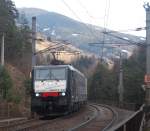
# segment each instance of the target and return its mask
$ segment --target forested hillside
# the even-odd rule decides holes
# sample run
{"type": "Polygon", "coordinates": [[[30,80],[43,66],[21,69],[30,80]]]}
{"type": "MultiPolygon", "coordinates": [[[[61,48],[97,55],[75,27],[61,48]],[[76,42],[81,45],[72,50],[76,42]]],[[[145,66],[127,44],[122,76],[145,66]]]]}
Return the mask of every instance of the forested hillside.
{"type": "MultiPolygon", "coordinates": [[[[0,99],[1,103],[5,103],[5,102],[22,105],[22,109],[24,106],[25,96],[25,86],[24,82],[29,78],[29,73],[31,69],[31,44],[29,39],[30,33],[31,32],[27,24],[27,22],[24,16],[20,16],[14,4],[11,0],[0,0],[0,38],[1,40],[3,34],[4,36],[4,41],[5,49],[4,47],[5,55],[5,65],[0,67],[0,99]],[[18,27],[16,24],[17,19],[21,20],[20,21],[20,25],[18,27]]],[[[16,107],[12,106],[13,108],[17,108],[17,105],[16,107]]],[[[6,107],[0,107],[2,109],[6,107]]],[[[18,109],[15,109],[16,112],[19,108],[19,106],[18,109]]],[[[1,45],[0,43],[0,47],[1,49],[1,45]]],[[[8,108],[4,109],[7,110],[7,109],[8,108]]]]}
{"type": "MultiPolygon", "coordinates": [[[[12,63],[16,66],[17,65],[21,68],[23,68],[24,60],[26,56],[25,55],[31,54],[31,45],[29,41],[29,31],[30,31],[26,20],[24,16],[19,16],[19,14],[14,4],[11,0],[1,0],[0,3],[0,35],[1,37],[3,32],[4,33],[5,39],[5,56],[6,60],[8,63],[12,63]],[[16,26],[16,21],[19,17],[20,21],[20,27],[16,26]],[[19,58],[19,62],[18,60],[19,58]]],[[[26,63],[27,64],[28,64],[27,60],[26,63]]]]}
{"type": "MultiPolygon", "coordinates": [[[[123,68],[122,66],[123,72],[123,81],[124,93],[123,95],[124,99],[124,103],[130,103],[138,105],[141,105],[144,101],[144,91],[141,86],[144,84],[145,67],[146,67],[145,63],[146,61],[145,48],[140,47],[138,51],[135,51],[133,55],[130,58],[130,59],[123,60],[123,68]]],[[[119,74],[119,69],[120,69],[118,60],[115,61],[114,69],[113,67],[110,71],[104,64],[98,64],[93,74],[94,75],[90,77],[88,81],[88,90],[89,94],[88,95],[90,100],[98,100],[102,102],[106,101],[110,101],[114,103],[118,103],[119,101],[118,94],[119,74]]]]}

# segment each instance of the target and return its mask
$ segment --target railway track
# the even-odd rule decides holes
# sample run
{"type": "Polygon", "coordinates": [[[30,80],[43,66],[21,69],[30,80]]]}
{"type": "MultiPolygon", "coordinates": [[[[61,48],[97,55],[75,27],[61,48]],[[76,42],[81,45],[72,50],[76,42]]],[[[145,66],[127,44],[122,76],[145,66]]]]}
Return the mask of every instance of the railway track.
{"type": "Polygon", "coordinates": [[[13,118],[1,119],[0,122],[0,127],[3,126],[10,124],[14,124],[20,122],[26,121],[28,119],[25,117],[19,117],[21,118],[17,117],[19,118],[13,118]]]}
{"type": "Polygon", "coordinates": [[[113,123],[114,122],[117,120],[117,114],[115,110],[114,110],[109,106],[98,104],[92,104],[91,106],[95,108],[96,110],[97,111],[93,114],[95,114],[92,119],[86,122],[76,126],[73,128],[68,130],[71,131],[92,131],[90,130],[95,131],[107,131],[109,128],[113,123]]]}
{"type": "Polygon", "coordinates": [[[52,123],[56,121],[58,121],[59,117],[57,120],[57,118],[53,120],[45,120],[47,121],[36,119],[26,120],[21,122],[9,124],[10,125],[0,126],[0,131],[29,131],[34,129],[38,129],[38,130],[45,125],[51,124],[52,123]]]}
{"type": "Polygon", "coordinates": [[[25,120],[20,122],[14,123],[10,123],[6,125],[0,126],[0,131],[8,131],[15,130],[13,131],[20,129],[18,128],[23,127],[29,123],[31,124],[32,122],[32,124],[37,122],[39,120],[35,119],[30,119],[32,120],[25,120]]]}
{"type": "Polygon", "coordinates": [[[116,120],[116,116],[114,112],[111,108],[107,106],[94,104],[90,104],[90,105],[83,109],[82,109],[78,112],[71,114],[73,115],[65,116],[61,117],[50,120],[36,120],[38,119],[23,121],[25,122],[20,122],[15,124],[11,124],[6,126],[2,126],[0,127],[0,131],[77,131],[75,130],[84,131],[97,131],[101,130],[102,131],[106,131],[113,122],[114,121],[116,120]]]}

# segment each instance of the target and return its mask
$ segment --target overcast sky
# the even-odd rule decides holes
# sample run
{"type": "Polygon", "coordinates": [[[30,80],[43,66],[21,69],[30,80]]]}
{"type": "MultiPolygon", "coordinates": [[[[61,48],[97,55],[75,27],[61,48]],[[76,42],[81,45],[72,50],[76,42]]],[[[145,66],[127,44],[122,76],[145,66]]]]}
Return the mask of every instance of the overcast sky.
{"type": "Polygon", "coordinates": [[[117,30],[121,30],[130,31],[125,33],[132,33],[136,35],[140,35],[145,36],[145,31],[139,32],[132,32],[129,30],[135,29],[139,27],[145,27],[145,11],[143,7],[144,2],[148,2],[148,0],[13,0],[17,8],[24,7],[32,7],[44,9],[50,11],[59,13],[67,16],[82,22],[90,23],[96,25],[103,27],[105,26],[106,27],[110,29],[117,30]]]}

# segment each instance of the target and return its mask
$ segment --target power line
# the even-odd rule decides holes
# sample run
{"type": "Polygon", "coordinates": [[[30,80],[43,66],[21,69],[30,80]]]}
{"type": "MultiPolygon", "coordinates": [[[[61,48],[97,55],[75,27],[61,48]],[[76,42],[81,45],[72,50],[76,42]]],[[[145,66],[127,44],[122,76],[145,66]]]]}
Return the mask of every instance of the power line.
{"type": "MultiPolygon", "coordinates": [[[[104,17],[105,21],[104,24],[105,22],[104,27],[107,27],[108,23],[109,12],[110,6],[110,0],[108,0],[106,1],[105,13],[104,17]],[[107,2],[108,1],[108,4],[107,2]]],[[[149,27],[138,27],[134,29],[121,30],[113,31],[109,31],[112,32],[122,32],[135,31],[139,31],[144,30],[149,27]]],[[[76,2],[78,2],[80,6],[84,9],[87,15],[92,19],[94,18],[90,13],[84,4],[79,0],[76,2]]],[[[72,8],[63,0],[62,1],[73,14],[78,20],[82,21],[80,17],[76,14],[74,10],[72,10],[72,8]]]]}
{"type": "Polygon", "coordinates": [[[90,18],[93,20],[94,18],[90,13],[84,4],[79,0],[77,0],[77,1],[81,7],[85,10],[86,13],[89,17],[90,18]]]}
{"type": "MultiPolygon", "coordinates": [[[[71,10],[73,9],[64,1],[66,0],[62,0],[62,1],[66,7],[70,10],[75,17],[82,22],[83,21],[79,18],[81,17],[77,17],[79,16],[73,11],[75,10],[71,10]]],[[[85,23],[86,28],[87,28],[92,36],[94,35],[96,38],[97,36],[96,37],[95,33],[92,32],[94,31],[90,30],[89,26],[85,23]]]]}
{"type": "MultiPolygon", "coordinates": [[[[104,21],[104,31],[106,31],[106,28],[108,24],[109,13],[110,5],[110,0],[109,0],[107,1],[106,2],[105,10],[104,21]]],[[[90,18],[92,18],[89,12],[86,7],[82,4],[80,0],[78,0],[78,1],[82,7],[83,8],[84,8],[87,14],[90,18]]],[[[103,45],[105,42],[105,35],[103,32],[103,45]]],[[[103,46],[105,45],[101,46],[102,48],[102,53],[100,55],[102,60],[103,54],[103,46]]]]}
{"type": "MultiPolygon", "coordinates": [[[[110,33],[115,33],[118,31],[105,31],[107,30],[106,26],[107,28],[109,14],[110,4],[110,0],[108,0],[108,4],[106,0],[106,3],[105,13],[104,26],[104,31],[102,31],[100,32],[104,34],[103,40],[103,44],[105,44],[105,35],[109,35],[116,38],[127,41],[128,42],[132,44],[132,45],[143,46],[144,42],[143,44],[137,43],[133,41],[125,39],[121,37],[115,35],[110,33]]],[[[72,12],[74,16],[80,20],[82,23],[82,21],[74,11],[75,10],[71,10],[73,9],[64,1],[66,0],[62,0],[62,1],[67,8],[72,12]]],[[[86,26],[88,30],[92,36],[94,36],[99,39],[95,33],[91,30],[90,29],[88,25],[86,24],[85,23],[85,28],[86,26]]],[[[144,28],[146,27],[139,27],[134,30],[136,31],[145,30],[146,28],[150,28],[148,27],[144,28]]],[[[102,52],[101,57],[103,57],[103,53],[102,52]]],[[[81,5],[85,8],[83,5],[83,4],[81,5]]],[[[86,11],[87,13],[89,12],[87,11],[86,11]]]]}
{"type": "Polygon", "coordinates": [[[62,44],[64,45],[61,44],[60,46],[60,43],[58,43],[52,46],[50,46],[45,49],[41,50],[37,52],[36,53],[36,54],[40,54],[44,53],[48,51],[52,51],[58,49],[59,49],[69,44],[70,43],[62,44]],[[58,47],[58,45],[59,45],[59,46],[58,47]]]}
{"type": "Polygon", "coordinates": [[[66,48],[70,49],[71,48],[67,45],[70,45],[70,43],[65,43],[55,42],[53,42],[57,44],[50,46],[45,49],[39,51],[34,54],[42,54],[46,52],[55,53],[59,52],[66,51],[70,53],[80,53],[80,51],[77,51],[65,50],[66,48]]]}
{"type": "Polygon", "coordinates": [[[64,4],[72,13],[78,20],[83,21],[79,18],[81,17],[77,17],[79,16],[77,15],[75,11],[74,13],[74,9],[73,11],[72,8],[64,1],[66,0],[62,0],[62,1],[64,4]]]}
{"type": "MultiPolygon", "coordinates": [[[[106,28],[108,24],[109,13],[110,7],[110,0],[108,1],[106,1],[105,13],[104,20],[104,31],[102,32],[100,32],[104,34],[103,38],[103,42],[102,40],[101,44],[105,44],[105,35],[106,33],[103,32],[106,32],[106,29],[106,28]]],[[[137,43],[130,40],[127,41],[126,39],[116,36],[113,35],[113,37],[117,38],[116,37],[119,39],[124,40],[130,43],[126,43],[123,45],[120,46],[128,46],[126,45],[130,46],[134,45],[141,46],[145,46],[144,43],[142,44],[137,43]]],[[[128,31],[139,31],[144,30],[150,27],[137,27],[139,28],[131,29],[124,30],[112,31],[108,31],[107,32],[111,33],[125,32],[128,31]]],[[[86,12],[89,17],[92,17],[87,9],[80,0],[78,0],[79,4],[81,5],[83,9],[85,9],[86,12]]],[[[106,43],[107,44],[113,44],[111,45],[115,44],[120,45],[120,43],[116,44],[118,43],[106,43]]],[[[102,53],[102,55],[101,58],[103,55],[102,53]]]]}
{"type": "MultiPolygon", "coordinates": [[[[109,13],[110,5],[110,0],[109,0],[107,4],[107,1],[106,1],[105,14],[103,18],[104,18],[104,30],[105,32],[108,24],[109,13]]],[[[86,12],[88,16],[92,19],[94,18],[92,17],[87,9],[80,0],[78,0],[79,4],[81,5],[83,9],[85,9],[86,12]]],[[[105,35],[103,32],[103,41],[105,44],[105,35]]],[[[103,56],[103,48],[102,51],[100,55],[101,59],[103,56]]],[[[91,26],[92,28],[92,25],[91,26]]],[[[101,31],[101,33],[102,33],[102,32],[101,31]]]]}
{"type": "MultiPolygon", "coordinates": [[[[131,43],[133,44],[129,43],[121,43],[123,44],[119,43],[105,43],[105,45],[109,45],[118,46],[132,46],[134,45],[144,47],[147,46],[143,44],[131,43]]],[[[89,46],[92,46],[95,45],[93,46],[97,45],[103,45],[103,42],[100,43],[96,42],[98,43],[94,42],[96,43],[89,43],[88,42],[89,46]]],[[[97,47],[98,47],[99,46],[97,46],[97,47]]]]}
{"type": "MultiPolygon", "coordinates": [[[[133,45],[141,47],[145,47],[147,46],[143,43],[144,44],[132,43],[133,44],[129,43],[121,43],[123,44],[119,43],[105,43],[105,45],[109,45],[118,46],[135,46],[133,45]]],[[[89,46],[94,46],[101,47],[96,45],[103,45],[103,41],[102,43],[89,43],[88,42],[89,46]]]]}
{"type": "Polygon", "coordinates": [[[143,44],[144,46],[145,42],[143,43],[138,43],[131,40],[120,37],[108,32],[103,32],[103,33],[111,36],[117,38],[128,42],[134,45],[142,46],[141,45],[143,44]]]}
{"type": "Polygon", "coordinates": [[[136,27],[138,28],[130,29],[122,30],[110,31],[108,32],[110,33],[123,32],[138,31],[140,31],[145,30],[150,28],[150,27],[136,27]]]}
{"type": "MultiPolygon", "coordinates": [[[[70,10],[75,17],[82,22],[82,21],[78,15],[73,11],[75,10],[71,10],[73,9],[64,1],[66,0],[62,0],[62,1],[66,7],[70,10]]],[[[98,39],[99,39],[95,33],[96,32],[92,32],[94,31],[90,29],[88,24],[85,23],[86,30],[87,28],[90,33],[92,37],[93,36],[98,39]]]]}

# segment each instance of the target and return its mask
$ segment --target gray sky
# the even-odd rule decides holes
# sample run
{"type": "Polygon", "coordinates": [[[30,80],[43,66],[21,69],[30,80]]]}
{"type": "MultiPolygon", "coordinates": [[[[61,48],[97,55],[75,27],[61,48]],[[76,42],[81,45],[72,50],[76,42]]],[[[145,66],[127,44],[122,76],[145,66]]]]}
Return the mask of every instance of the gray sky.
{"type": "Polygon", "coordinates": [[[143,7],[144,2],[148,2],[148,0],[98,0],[13,0],[17,8],[24,7],[32,7],[44,9],[50,11],[59,13],[67,16],[82,22],[89,23],[99,26],[104,27],[104,26],[110,29],[122,31],[122,29],[126,33],[145,36],[145,31],[136,32],[130,31],[139,27],[145,27],[145,11],[143,7]],[[68,6],[70,7],[68,9],[67,5],[68,6]]]}

